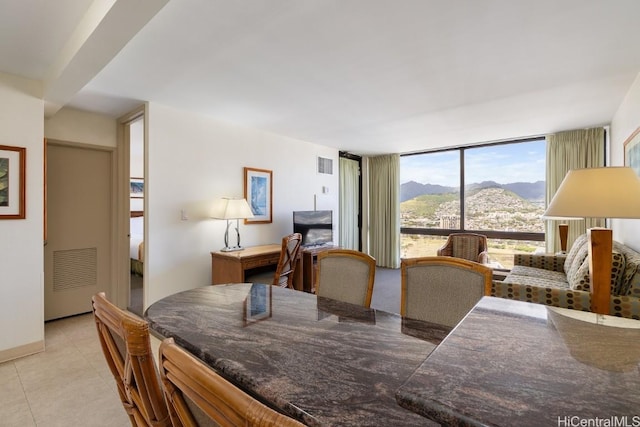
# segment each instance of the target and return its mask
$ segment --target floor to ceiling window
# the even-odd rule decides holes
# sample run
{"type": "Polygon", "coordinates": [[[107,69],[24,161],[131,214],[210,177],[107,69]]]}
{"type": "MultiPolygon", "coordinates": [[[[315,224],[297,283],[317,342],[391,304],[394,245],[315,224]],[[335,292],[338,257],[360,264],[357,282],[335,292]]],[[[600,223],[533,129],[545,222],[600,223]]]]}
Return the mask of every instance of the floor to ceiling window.
{"type": "Polygon", "coordinates": [[[489,239],[489,252],[490,260],[496,268],[512,268],[514,254],[544,251],[544,224],[541,216],[544,211],[546,146],[544,138],[540,138],[407,155],[401,156],[401,257],[410,257],[436,255],[437,249],[444,244],[447,235],[453,232],[469,231],[485,234],[489,239]]]}

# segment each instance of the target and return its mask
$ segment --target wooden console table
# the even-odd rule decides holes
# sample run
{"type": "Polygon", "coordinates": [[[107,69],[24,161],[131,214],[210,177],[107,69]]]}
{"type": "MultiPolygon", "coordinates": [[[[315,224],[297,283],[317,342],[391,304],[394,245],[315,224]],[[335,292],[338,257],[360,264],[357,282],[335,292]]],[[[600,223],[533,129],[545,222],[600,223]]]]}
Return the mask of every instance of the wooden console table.
{"type": "MultiPolygon", "coordinates": [[[[232,283],[244,283],[246,278],[247,271],[258,268],[277,265],[280,256],[281,248],[281,244],[271,244],[258,246],[248,247],[240,251],[226,252],[219,251],[215,252],[211,252],[212,260],[212,285],[232,283]]],[[[300,259],[299,258],[294,279],[294,288],[298,290],[302,290],[302,268],[300,259]]]]}

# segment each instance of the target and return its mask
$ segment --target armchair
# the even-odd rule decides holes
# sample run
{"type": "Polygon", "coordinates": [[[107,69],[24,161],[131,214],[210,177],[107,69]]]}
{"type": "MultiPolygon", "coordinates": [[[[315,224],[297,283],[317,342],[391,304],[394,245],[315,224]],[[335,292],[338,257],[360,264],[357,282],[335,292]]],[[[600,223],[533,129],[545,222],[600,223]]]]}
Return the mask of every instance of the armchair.
{"type": "Polygon", "coordinates": [[[447,256],[464,259],[484,264],[489,263],[487,240],[487,236],[474,233],[453,233],[449,235],[445,245],[438,249],[437,256],[447,256]]]}

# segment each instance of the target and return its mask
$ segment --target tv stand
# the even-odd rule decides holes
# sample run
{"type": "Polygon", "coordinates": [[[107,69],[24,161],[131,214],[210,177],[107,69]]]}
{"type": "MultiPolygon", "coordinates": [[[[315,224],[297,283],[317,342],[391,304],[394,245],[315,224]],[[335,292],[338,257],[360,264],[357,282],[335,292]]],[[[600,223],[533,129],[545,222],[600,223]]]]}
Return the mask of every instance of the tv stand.
{"type": "Polygon", "coordinates": [[[311,293],[315,293],[316,282],[317,278],[317,257],[319,253],[332,249],[336,249],[340,247],[328,244],[323,245],[303,247],[302,252],[303,291],[311,293]]]}

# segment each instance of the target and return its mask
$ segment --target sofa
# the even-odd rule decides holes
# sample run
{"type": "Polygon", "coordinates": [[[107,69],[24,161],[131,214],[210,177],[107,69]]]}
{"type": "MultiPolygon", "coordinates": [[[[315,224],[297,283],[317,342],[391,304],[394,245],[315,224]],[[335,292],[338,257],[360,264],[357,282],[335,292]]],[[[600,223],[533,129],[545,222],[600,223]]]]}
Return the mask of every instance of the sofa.
{"type": "MultiPolygon", "coordinates": [[[[503,280],[493,280],[491,294],[492,296],[579,310],[590,311],[591,305],[588,252],[588,236],[584,234],[576,239],[568,253],[564,254],[518,254],[514,256],[514,267],[503,280]]],[[[613,245],[611,282],[610,315],[640,320],[640,253],[614,240],[613,245]]]]}

